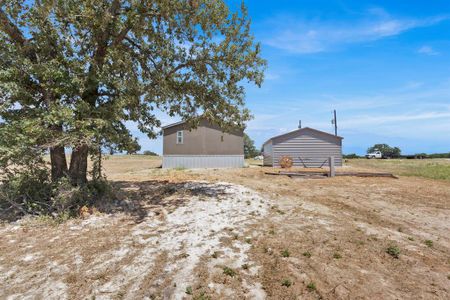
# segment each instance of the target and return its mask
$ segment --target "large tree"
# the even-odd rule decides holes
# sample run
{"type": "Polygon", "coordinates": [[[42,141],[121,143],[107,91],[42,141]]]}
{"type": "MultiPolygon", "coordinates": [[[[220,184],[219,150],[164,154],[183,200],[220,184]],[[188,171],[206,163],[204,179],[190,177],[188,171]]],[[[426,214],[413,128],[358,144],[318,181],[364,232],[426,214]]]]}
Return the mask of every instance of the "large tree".
{"type": "Polygon", "coordinates": [[[244,154],[245,158],[252,158],[257,156],[260,154],[254,145],[254,141],[247,135],[249,134],[244,133],[244,154]]]}
{"type": "Polygon", "coordinates": [[[379,151],[384,155],[382,156],[391,157],[399,157],[401,154],[401,149],[397,147],[392,147],[387,144],[376,144],[367,149],[367,153],[371,153],[375,151],[379,151]]]}
{"type": "Polygon", "coordinates": [[[226,128],[243,127],[250,115],[244,104],[243,82],[253,82],[259,86],[262,81],[265,62],[260,56],[260,50],[250,32],[250,24],[244,4],[239,12],[231,12],[223,1],[209,0],[16,0],[0,4],[0,152],[2,165],[19,165],[24,154],[37,158],[46,150],[50,151],[52,177],[55,181],[68,175],[76,185],[87,182],[87,163],[89,154],[94,155],[103,147],[124,152],[136,148],[136,140],[125,126],[128,121],[137,122],[139,128],[151,138],[156,136],[160,123],[154,111],[162,111],[172,116],[179,116],[195,125],[200,118],[206,118],[226,128]],[[67,148],[73,149],[69,166],[64,154],[67,148]]]}

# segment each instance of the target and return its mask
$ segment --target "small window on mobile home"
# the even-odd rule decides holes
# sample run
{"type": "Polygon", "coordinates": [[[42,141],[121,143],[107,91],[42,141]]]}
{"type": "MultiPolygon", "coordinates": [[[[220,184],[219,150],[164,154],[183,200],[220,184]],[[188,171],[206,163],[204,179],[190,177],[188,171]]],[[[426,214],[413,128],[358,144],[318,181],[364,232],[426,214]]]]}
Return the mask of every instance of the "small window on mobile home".
{"type": "Polygon", "coordinates": [[[184,139],[183,135],[183,131],[178,131],[177,134],[177,144],[183,144],[183,139],[184,139]]]}

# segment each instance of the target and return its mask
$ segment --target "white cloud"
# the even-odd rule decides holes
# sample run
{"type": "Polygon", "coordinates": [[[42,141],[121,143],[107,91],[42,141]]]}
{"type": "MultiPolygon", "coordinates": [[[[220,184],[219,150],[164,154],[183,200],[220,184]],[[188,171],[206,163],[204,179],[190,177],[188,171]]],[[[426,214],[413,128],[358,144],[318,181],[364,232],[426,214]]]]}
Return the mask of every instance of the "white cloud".
{"type": "Polygon", "coordinates": [[[422,27],[431,26],[449,18],[447,16],[422,19],[394,18],[383,10],[377,9],[378,10],[371,9],[365,19],[356,20],[349,22],[329,22],[301,20],[294,20],[286,16],[272,20],[272,24],[275,29],[271,34],[271,37],[264,41],[265,44],[294,53],[303,54],[315,53],[327,51],[339,46],[348,44],[368,42],[377,40],[392,36],[395,36],[412,29],[422,27]]]}
{"type": "Polygon", "coordinates": [[[413,81],[406,83],[404,86],[399,88],[400,91],[404,91],[415,90],[421,88],[424,84],[424,82],[416,81],[413,81]]]}
{"type": "Polygon", "coordinates": [[[425,45],[421,47],[417,50],[418,53],[432,56],[437,55],[440,53],[436,51],[430,46],[425,45]]]}
{"type": "Polygon", "coordinates": [[[281,115],[262,113],[255,113],[255,118],[248,122],[247,127],[248,130],[261,131],[273,129],[273,125],[271,125],[275,122],[273,121],[281,117],[281,115]]]}
{"type": "Polygon", "coordinates": [[[268,71],[265,75],[265,80],[275,80],[280,78],[281,77],[277,74],[269,72],[268,71]]]}
{"type": "Polygon", "coordinates": [[[398,125],[399,122],[404,122],[424,120],[450,119],[450,111],[446,112],[430,111],[428,112],[411,113],[397,114],[387,114],[389,115],[380,114],[376,116],[365,115],[343,121],[341,124],[347,127],[355,127],[365,125],[369,125],[390,124],[394,123],[398,125]]]}

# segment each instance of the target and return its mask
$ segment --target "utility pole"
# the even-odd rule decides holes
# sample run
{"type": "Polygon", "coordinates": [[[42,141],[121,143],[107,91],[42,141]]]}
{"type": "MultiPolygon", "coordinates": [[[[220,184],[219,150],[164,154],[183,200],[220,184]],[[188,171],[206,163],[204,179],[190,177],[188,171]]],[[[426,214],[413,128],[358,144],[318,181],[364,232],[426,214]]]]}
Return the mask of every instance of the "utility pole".
{"type": "Polygon", "coordinates": [[[332,121],[332,124],[334,124],[335,134],[336,137],[337,135],[337,121],[336,110],[334,110],[334,117],[332,121]]]}

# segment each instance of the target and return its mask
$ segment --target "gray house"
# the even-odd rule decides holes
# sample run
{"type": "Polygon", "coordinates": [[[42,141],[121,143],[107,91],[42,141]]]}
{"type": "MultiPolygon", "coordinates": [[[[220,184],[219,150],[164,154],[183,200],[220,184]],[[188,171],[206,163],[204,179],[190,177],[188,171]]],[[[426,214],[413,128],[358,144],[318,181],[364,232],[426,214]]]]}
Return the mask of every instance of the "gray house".
{"type": "Polygon", "coordinates": [[[306,127],[288,133],[273,137],[263,144],[264,166],[280,167],[279,160],[282,156],[290,156],[293,160],[294,166],[303,167],[319,167],[324,166],[330,156],[335,156],[335,166],[342,166],[342,137],[333,135],[325,132],[306,127]]]}
{"type": "Polygon", "coordinates": [[[212,124],[205,120],[202,120],[196,129],[189,128],[188,124],[184,122],[179,122],[163,127],[163,168],[238,168],[244,166],[244,153],[243,130],[226,133],[218,126],[212,124]]]}

